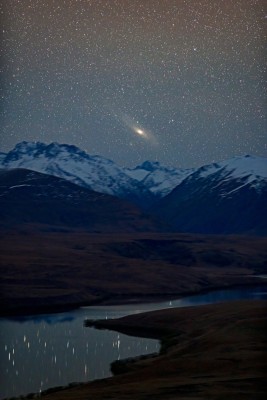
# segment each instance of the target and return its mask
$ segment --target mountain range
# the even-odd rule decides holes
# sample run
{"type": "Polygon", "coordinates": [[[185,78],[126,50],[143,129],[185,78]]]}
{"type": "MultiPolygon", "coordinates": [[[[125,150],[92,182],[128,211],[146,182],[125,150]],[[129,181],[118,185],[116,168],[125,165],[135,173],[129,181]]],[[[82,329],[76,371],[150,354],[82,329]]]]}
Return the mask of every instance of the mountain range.
{"type": "MultiPolygon", "coordinates": [[[[155,215],[174,229],[183,232],[216,233],[230,233],[267,234],[267,214],[266,210],[267,188],[267,158],[246,155],[194,169],[182,169],[165,166],[158,162],[146,161],[142,164],[134,168],[127,168],[119,166],[112,161],[100,156],[92,156],[83,151],[76,146],[56,143],[46,144],[38,142],[21,142],[16,145],[9,153],[0,153],[0,167],[4,170],[25,169],[56,177],[61,179],[59,187],[63,185],[63,180],[73,184],[80,188],[108,195],[106,205],[114,196],[128,202],[134,203],[151,214],[155,215]]],[[[119,212],[116,216],[116,221],[120,221],[119,212]]],[[[5,183],[11,177],[6,174],[5,183]]],[[[16,181],[17,186],[26,184],[16,181]]],[[[141,223],[141,230],[146,226],[141,223]]],[[[1,202],[5,198],[1,194],[1,202]]],[[[63,201],[62,193],[59,197],[63,201]]],[[[4,192],[6,197],[6,188],[4,192]]]]}
{"type": "Polygon", "coordinates": [[[194,170],[178,169],[165,166],[157,162],[153,162],[147,161],[140,165],[134,168],[127,168],[119,166],[112,161],[98,155],[90,155],[73,145],[53,143],[47,145],[40,142],[24,142],[16,144],[13,150],[7,153],[0,153],[0,166],[3,168],[24,168],[44,173],[66,179],[81,186],[89,188],[95,191],[108,194],[135,202],[144,205],[154,201],[156,196],[160,198],[166,195],[182,181],[187,176],[194,170]]]}

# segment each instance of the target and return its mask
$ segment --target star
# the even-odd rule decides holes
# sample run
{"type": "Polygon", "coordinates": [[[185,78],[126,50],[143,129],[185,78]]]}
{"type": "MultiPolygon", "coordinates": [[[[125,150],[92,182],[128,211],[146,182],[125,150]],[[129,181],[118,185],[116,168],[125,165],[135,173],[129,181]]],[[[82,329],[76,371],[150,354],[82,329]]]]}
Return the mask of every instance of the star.
{"type": "Polygon", "coordinates": [[[260,0],[201,0],[193,2],[182,1],[104,0],[71,0],[60,2],[53,0],[5,0],[1,17],[3,37],[2,56],[3,93],[0,97],[1,105],[0,116],[1,120],[0,151],[7,151],[22,140],[68,143],[112,159],[122,165],[134,165],[145,160],[154,160],[171,165],[182,167],[199,166],[245,153],[266,156],[266,118],[265,67],[263,53],[265,43],[264,26],[266,16],[260,0]]]}

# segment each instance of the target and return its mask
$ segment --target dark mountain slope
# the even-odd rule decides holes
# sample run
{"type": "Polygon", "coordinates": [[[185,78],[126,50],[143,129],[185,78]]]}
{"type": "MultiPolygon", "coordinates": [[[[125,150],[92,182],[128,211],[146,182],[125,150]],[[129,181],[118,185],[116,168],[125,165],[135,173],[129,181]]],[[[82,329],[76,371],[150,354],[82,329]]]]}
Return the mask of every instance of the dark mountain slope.
{"type": "Polygon", "coordinates": [[[135,206],[125,201],[109,195],[95,192],[79,186],[60,178],[24,169],[15,169],[11,170],[1,170],[0,175],[0,215],[1,223],[7,226],[11,224],[18,225],[28,223],[33,223],[74,227],[82,227],[93,231],[116,232],[121,231],[125,232],[144,231],[157,231],[160,229],[159,224],[155,223],[152,218],[147,217],[135,206]]]}
{"type": "Polygon", "coordinates": [[[245,233],[263,235],[267,235],[267,180],[265,176],[267,171],[266,159],[255,158],[247,156],[233,159],[228,162],[202,167],[187,178],[168,195],[164,198],[154,207],[153,212],[172,224],[175,230],[182,232],[193,232],[213,234],[245,233]]]}

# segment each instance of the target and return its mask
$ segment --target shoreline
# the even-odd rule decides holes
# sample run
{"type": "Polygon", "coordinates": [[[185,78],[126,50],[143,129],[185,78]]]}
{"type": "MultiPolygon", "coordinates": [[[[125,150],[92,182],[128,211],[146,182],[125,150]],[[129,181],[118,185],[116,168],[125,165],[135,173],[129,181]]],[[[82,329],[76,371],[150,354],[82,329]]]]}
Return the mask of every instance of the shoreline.
{"type": "MultiPolygon", "coordinates": [[[[18,396],[22,399],[33,398],[43,398],[49,400],[62,400],[66,398],[78,400],[83,400],[91,396],[96,400],[104,398],[114,399],[124,399],[124,395],[128,394],[130,400],[138,400],[140,393],[146,393],[162,400],[166,399],[165,395],[171,387],[177,396],[186,384],[189,388],[188,397],[180,397],[184,399],[202,399],[203,392],[199,392],[199,386],[204,390],[213,391],[230,390],[230,394],[238,394],[241,387],[246,383],[249,398],[254,394],[253,398],[258,399],[264,398],[261,394],[264,389],[264,379],[267,361],[267,357],[259,357],[260,352],[266,351],[264,344],[267,318],[266,314],[267,300],[242,300],[223,303],[155,311],[120,318],[112,320],[100,320],[95,322],[95,328],[112,330],[136,336],[155,338],[161,341],[161,348],[157,356],[153,355],[142,358],[123,360],[119,367],[122,373],[104,379],[83,383],[71,383],[65,387],[55,387],[46,390],[37,397],[18,396]],[[237,387],[231,385],[234,379],[237,383],[237,387]],[[227,331],[231,332],[230,336],[225,335],[227,331]],[[179,371],[179,378],[177,382],[177,371],[179,371]]],[[[214,393],[212,398],[217,398],[214,393]]]]}
{"type": "Polygon", "coordinates": [[[156,303],[171,300],[177,300],[183,298],[207,293],[211,293],[219,290],[238,289],[262,286],[267,286],[266,278],[263,278],[259,276],[251,275],[256,280],[252,283],[243,282],[245,283],[216,286],[201,289],[194,291],[186,291],[178,293],[153,294],[145,295],[138,294],[134,295],[133,294],[129,295],[125,294],[105,296],[104,297],[86,302],[68,303],[56,305],[54,304],[48,305],[24,306],[20,308],[14,307],[7,309],[0,309],[0,318],[24,317],[36,315],[55,314],[73,311],[81,308],[94,307],[100,307],[121,305],[142,304],[156,303]]]}

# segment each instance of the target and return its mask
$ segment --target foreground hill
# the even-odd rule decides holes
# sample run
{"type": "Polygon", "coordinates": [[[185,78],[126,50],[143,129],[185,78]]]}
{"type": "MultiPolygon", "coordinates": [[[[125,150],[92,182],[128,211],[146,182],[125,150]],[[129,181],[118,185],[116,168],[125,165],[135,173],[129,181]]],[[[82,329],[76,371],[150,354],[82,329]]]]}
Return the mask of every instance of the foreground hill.
{"type": "Polygon", "coordinates": [[[155,223],[152,218],[146,216],[135,206],[123,200],[87,189],[60,178],[24,169],[14,169],[12,170],[0,170],[0,220],[2,225],[9,226],[14,225],[18,226],[27,223],[45,224],[53,226],[61,226],[70,228],[77,227],[83,227],[90,231],[109,232],[159,231],[159,224],[155,223]]]}
{"type": "Polygon", "coordinates": [[[166,221],[170,222],[174,229],[181,232],[192,232],[218,234],[241,233],[267,235],[267,158],[245,156],[239,157],[216,164],[208,165],[197,170],[188,177],[154,207],[155,214],[162,217],[166,221]]]}
{"type": "Polygon", "coordinates": [[[267,386],[266,379],[267,362],[266,345],[266,328],[267,318],[266,313],[267,301],[241,301],[222,304],[185,308],[171,309],[136,315],[115,320],[98,321],[94,324],[101,329],[113,329],[124,333],[157,338],[162,341],[162,353],[157,357],[145,359],[137,362],[120,363],[116,366],[124,373],[115,377],[81,385],[52,393],[45,393],[40,397],[45,400],[61,400],[65,399],[86,400],[90,398],[97,400],[103,399],[118,400],[143,400],[147,399],[170,400],[197,400],[210,399],[261,400],[265,399],[267,386]]]}

